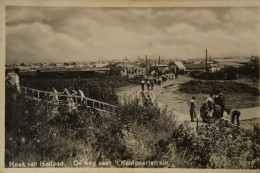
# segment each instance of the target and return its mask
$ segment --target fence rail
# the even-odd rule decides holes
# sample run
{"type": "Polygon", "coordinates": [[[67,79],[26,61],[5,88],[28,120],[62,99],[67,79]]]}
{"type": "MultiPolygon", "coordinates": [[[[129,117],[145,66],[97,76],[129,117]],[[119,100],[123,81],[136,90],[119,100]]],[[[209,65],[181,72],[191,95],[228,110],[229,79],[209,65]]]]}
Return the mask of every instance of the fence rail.
{"type": "Polygon", "coordinates": [[[75,103],[75,106],[84,106],[93,108],[97,110],[106,111],[113,111],[114,113],[114,108],[115,110],[116,106],[100,101],[93,99],[76,95],[72,95],[70,96],[58,93],[58,95],[56,95],[52,92],[48,91],[43,91],[36,89],[21,86],[21,93],[34,98],[38,100],[47,100],[52,101],[50,100],[57,101],[59,105],[66,104],[68,100],[68,98],[72,98],[74,103],[75,103]],[[56,97],[54,96],[58,97],[58,100],[54,98],[56,97]]]}

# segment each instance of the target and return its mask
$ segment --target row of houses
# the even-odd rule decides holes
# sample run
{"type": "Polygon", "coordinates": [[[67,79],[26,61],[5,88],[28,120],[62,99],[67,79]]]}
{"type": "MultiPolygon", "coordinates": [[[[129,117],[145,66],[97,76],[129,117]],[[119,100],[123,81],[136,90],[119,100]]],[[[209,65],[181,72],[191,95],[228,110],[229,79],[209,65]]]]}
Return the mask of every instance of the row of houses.
{"type": "Polygon", "coordinates": [[[31,71],[36,71],[44,73],[48,73],[52,72],[64,74],[66,71],[70,73],[78,71],[86,73],[91,71],[96,72],[109,74],[116,75],[120,74],[124,76],[129,75],[145,75],[149,74],[156,72],[163,74],[168,73],[183,74],[192,72],[193,73],[201,73],[206,72],[206,66],[209,72],[214,73],[218,71],[227,67],[239,67],[248,65],[254,61],[255,59],[259,59],[259,57],[251,57],[250,61],[246,62],[242,62],[235,61],[225,60],[225,62],[212,61],[208,61],[207,66],[205,62],[202,61],[197,63],[186,63],[188,62],[178,60],[174,61],[168,61],[160,60],[157,62],[151,60],[149,61],[145,61],[139,58],[138,61],[127,61],[119,62],[121,61],[104,62],[94,63],[96,62],[88,63],[75,63],[77,62],[54,63],[44,64],[46,63],[33,64],[29,65],[24,63],[17,65],[21,71],[27,71],[33,72],[31,71]]]}
{"type": "MultiPolygon", "coordinates": [[[[155,71],[159,72],[163,74],[168,73],[177,74],[183,74],[191,72],[197,72],[199,73],[206,72],[206,64],[185,64],[180,61],[173,61],[167,64],[160,64],[148,65],[144,67],[140,67],[139,65],[135,65],[131,64],[132,65],[127,64],[124,66],[123,71],[129,71],[130,73],[137,70],[138,71],[142,71],[142,74],[147,74],[147,71],[155,71]]],[[[217,64],[207,64],[208,71],[213,73],[221,69],[217,64]]]]}

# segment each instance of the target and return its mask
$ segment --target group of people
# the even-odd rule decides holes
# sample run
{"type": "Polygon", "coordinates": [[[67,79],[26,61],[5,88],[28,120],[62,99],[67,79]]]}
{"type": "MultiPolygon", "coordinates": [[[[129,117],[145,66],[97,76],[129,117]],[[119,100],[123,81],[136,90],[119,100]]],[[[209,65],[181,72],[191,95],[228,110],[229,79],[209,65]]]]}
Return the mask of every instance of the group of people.
{"type": "MultiPolygon", "coordinates": [[[[169,75],[165,74],[164,73],[161,77],[157,76],[159,77],[154,77],[154,78],[150,80],[149,81],[148,76],[146,80],[144,79],[141,80],[141,88],[143,92],[145,88],[145,84],[146,86],[148,91],[149,91],[153,90],[155,85],[156,85],[160,86],[162,83],[166,83],[167,79],[170,79],[169,75]]],[[[175,79],[175,74],[174,77],[175,79]]]]}
{"type": "Polygon", "coordinates": [[[145,88],[145,84],[146,84],[147,90],[150,91],[154,89],[154,84],[155,86],[154,80],[151,80],[147,79],[146,82],[143,78],[141,81],[141,88],[143,92],[145,88]]]}
{"type": "Polygon", "coordinates": [[[80,104],[84,104],[86,103],[85,96],[84,92],[82,90],[78,89],[78,92],[74,90],[73,89],[71,94],[67,88],[63,89],[65,90],[61,92],[58,92],[53,86],[51,94],[53,99],[53,102],[58,104],[59,100],[59,95],[66,95],[66,102],[67,102],[69,107],[74,108],[75,108],[75,103],[72,97],[73,96],[79,94],[80,98],[80,104]]]}
{"type": "MultiPolygon", "coordinates": [[[[236,118],[237,124],[238,126],[239,124],[239,118],[241,114],[241,113],[239,110],[235,109],[230,109],[225,107],[225,100],[223,96],[223,93],[219,93],[219,95],[213,98],[213,94],[210,94],[210,95],[202,105],[200,108],[200,115],[204,122],[210,121],[211,118],[213,118],[214,122],[219,119],[223,119],[227,120],[229,116],[231,119],[231,124],[234,124],[236,118]],[[224,113],[226,110],[227,115],[225,116],[224,117],[224,113]]],[[[197,104],[196,103],[194,95],[191,100],[188,103],[189,108],[190,106],[190,114],[191,122],[194,122],[194,118],[197,118],[196,111],[197,104]]]]}

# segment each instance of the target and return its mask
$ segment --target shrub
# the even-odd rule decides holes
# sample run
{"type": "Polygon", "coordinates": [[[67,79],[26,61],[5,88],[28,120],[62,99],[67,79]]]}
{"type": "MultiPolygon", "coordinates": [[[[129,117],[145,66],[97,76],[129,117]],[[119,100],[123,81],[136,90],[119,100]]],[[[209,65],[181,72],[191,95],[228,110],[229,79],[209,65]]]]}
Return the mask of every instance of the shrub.
{"type": "Polygon", "coordinates": [[[212,81],[192,80],[191,81],[183,83],[180,86],[179,91],[187,93],[201,93],[208,94],[212,93],[215,94],[219,94],[220,92],[227,93],[249,93],[256,96],[259,96],[259,89],[252,87],[251,87],[247,84],[240,83],[234,82],[226,82],[212,81]]]}
{"type": "Polygon", "coordinates": [[[188,124],[189,123],[184,123],[179,126],[179,128],[168,141],[164,142],[166,150],[165,149],[164,153],[169,153],[172,149],[172,145],[176,146],[175,154],[181,155],[183,160],[183,164],[177,166],[189,168],[217,168],[240,169],[259,169],[260,163],[259,157],[260,153],[259,133],[259,129],[254,131],[241,129],[237,132],[235,128],[232,129],[224,127],[220,124],[210,126],[204,125],[199,126],[198,133],[195,132],[195,127],[188,124]]]}
{"type": "Polygon", "coordinates": [[[45,101],[34,101],[28,98],[18,96],[18,99],[15,101],[6,96],[7,105],[6,106],[6,121],[11,117],[15,121],[7,121],[6,124],[9,128],[6,131],[6,142],[5,155],[6,167],[10,161],[34,161],[38,162],[43,160],[64,161],[65,166],[73,167],[73,160],[94,161],[112,161],[115,166],[114,160],[130,160],[134,159],[142,161],[146,160],[156,155],[155,145],[159,140],[169,137],[175,129],[175,124],[174,115],[165,108],[161,109],[155,105],[150,105],[144,106],[140,105],[136,99],[128,99],[129,102],[119,105],[115,112],[102,112],[87,108],[82,108],[70,111],[67,106],[56,106],[45,101]],[[14,108],[15,112],[10,111],[14,108]]]}

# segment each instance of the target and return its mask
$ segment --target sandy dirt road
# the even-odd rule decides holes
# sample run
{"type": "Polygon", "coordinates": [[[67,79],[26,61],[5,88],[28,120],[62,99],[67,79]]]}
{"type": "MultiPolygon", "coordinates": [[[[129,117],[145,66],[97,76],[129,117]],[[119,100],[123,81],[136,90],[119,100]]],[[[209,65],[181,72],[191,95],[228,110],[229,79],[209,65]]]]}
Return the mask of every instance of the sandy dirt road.
{"type": "MultiPolygon", "coordinates": [[[[178,117],[178,121],[181,121],[190,120],[188,103],[192,96],[192,95],[187,94],[178,91],[179,85],[192,79],[193,78],[191,78],[187,76],[179,76],[179,78],[178,79],[168,80],[160,86],[155,85],[153,92],[153,96],[158,98],[158,104],[160,107],[167,106],[168,111],[169,110],[175,110],[173,111],[178,117]]],[[[141,86],[139,85],[129,85],[131,86],[122,87],[116,90],[117,94],[119,97],[139,95],[141,91],[141,86]]],[[[252,108],[248,108],[238,109],[241,111],[241,115],[240,119],[243,120],[254,119],[259,120],[260,116],[259,111],[260,113],[260,107],[254,107],[252,108]]],[[[201,94],[194,94],[195,98],[196,96],[196,101],[198,105],[196,110],[197,116],[200,120],[199,109],[201,104],[205,101],[208,96],[207,94],[203,94],[199,93],[201,94]]]]}

